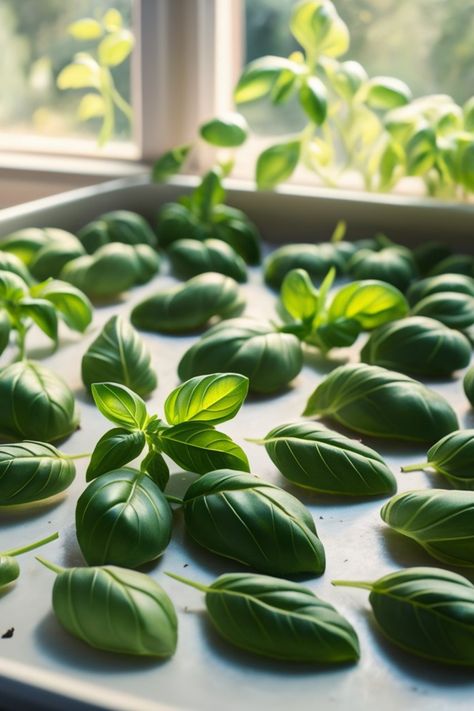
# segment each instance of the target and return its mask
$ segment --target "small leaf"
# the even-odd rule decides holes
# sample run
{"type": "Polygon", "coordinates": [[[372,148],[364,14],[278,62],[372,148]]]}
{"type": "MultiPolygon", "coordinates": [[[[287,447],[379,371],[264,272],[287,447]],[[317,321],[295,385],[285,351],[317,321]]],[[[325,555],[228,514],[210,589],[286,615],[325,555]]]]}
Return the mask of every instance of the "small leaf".
{"type": "Polygon", "coordinates": [[[107,66],[116,66],[122,63],[128,57],[132,50],[134,45],[134,38],[130,31],[122,29],[107,35],[100,43],[98,49],[98,55],[101,63],[107,66]]]}
{"type": "Polygon", "coordinates": [[[98,38],[102,35],[102,28],[99,22],[92,18],[85,18],[68,25],[67,30],[70,35],[76,39],[81,40],[90,40],[98,38]]]}
{"type": "Polygon", "coordinates": [[[240,78],[234,91],[234,100],[236,104],[241,104],[254,101],[268,95],[282,74],[286,76],[291,75],[297,76],[305,71],[305,67],[298,63],[282,57],[274,56],[267,56],[258,59],[248,64],[245,68],[240,78]]]}
{"type": "Polygon", "coordinates": [[[223,202],[225,198],[225,191],[222,184],[220,169],[213,168],[204,175],[200,183],[191,195],[191,206],[193,211],[202,220],[207,221],[214,207],[223,202]]]}
{"type": "Polygon", "coordinates": [[[195,377],[185,382],[170,393],[165,403],[165,412],[168,423],[174,425],[184,422],[206,422],[210,424],[217,424],[233,418],[242,406],[248,391],[248,378],[239,374],[229,373],[222,373],[195,377]]]}
{"type": "Polygon", "coordinates": [[[216,430],[210,424],[198,422],[185,422],[166,429],[161,435],[160,441],[163,451],[181,467],[187,471],[195,472],[201,474],[214,470],[224,468],[243,471],[249,471],[248,459],[242,449],[227,435],[216,430]]]}
{"type": "Polygon", "coordinates": [[[347,225],[345,220],[339,220],[336,225],[330,238],[330,242],[336,244],[343,240],[346,234],[347,229],[347,225]]]}
{"type": "Polygon", "coordinates": [[[302,269],[295,269],[288,272],[285,277],[282,284],[280,297],[283,305],[287,312],[294,318],[298,320],[302,320],[313,319],[317,312],[319,299],[317,290],[314,287],[306,271],[302,269]]]}
{"type": "Polygon", "coordinates": [[[153,164],[152,173],[152,178],[153,182],[164,182],[180,171],[192,147],[191,143],[186,145],[183,145],[166,152],[153,164]]]}
{"type": "Polygon", "coordinates": [[[342,348],[349,347],[354,344],[361,332],[361,327],[358,321],[352,318],[339,317],[327,323],[318,326],[313,337],[306,339],[309,343],[313,342],[325,351],[335,348],[342,348]]]}
{"type": "Polygon", "coordinates": [[[84,121],[89,120],[90,118],[103,116],[106,111],[106,105],[102,96],[94,93],[87,93],[81,100],[78,110],[78,114],[79,120],[84,121]]]}
{"type": "Polygon", "coordinates": [[[49,301],[42,299],[32,299],[26,298],[21,300],[18,306],[20,313],[32,319],[41,330],[51,339],[56,343],[58,339],[58,326],[57,315],[54,307],[49,301]]]}
{"type": "Polygon", "coordinates": [[[222,147],[237,147],[243,144],[247,138],[248,132],[248,127],[244,117],[237,113],[231,113],[213,119],[201,125],[199,131],[202,138],[211,145],[222,147]]]}
{"type": "Polygon", "coordinates": [[[330,322],[343,317],[357,320],[363,330],[370,330],[388,321],[406,316],[409,309],[405,297],[397,288],[387,283],[374,280],[353,282],[341,288],[335,295],[330,305],[328,317],[330,322]]]}
{"type": "Polygon", "coordinates": [[[301,146],[299,141],[294,141],[287,143],[277,144],[263,151],[259,156],[257,160],[256,173],[256,178],[258,189],[264,190],[268,190],[272,189],[292,175],[299,161],[300,151],[301,146]]]}
{"type": "Polygon", "coordinates": [[[324,0],[308,0],[299,3],[295,6],[291,16],[290,25],[291,32],[296,39],[303,47],[310,56],[316,53],[334,57],[344,54],[349,46],[349,30],[338,14],[333,4],[324,0]]]}
{"type": "Polygon", "coordinates": [[[127,387],[114,383],[104,382],[92,384],[91,389],[96,406],[105,417],[116,424],[127,429],[144,429],[148,420],[148,415],[145,402],[140,397],[127,387]]]}
{"type": "Polygon", "coordinates": [[[145,435],[143,431],[139,430],[130,430],[119,428],[114,428],[103,435],[97,443],[92,454],[86,473],[86,481],[90,481],[103,474],[121,467],[131,462],[140,455],[145,445],[145,435]]]}
{"type": "Polygon", "coordinates": [[[405,105],[411,101],[412,95],[408,86],[403,81],[390,77],[378,76],[369,80],[366,86],[366,101],[369,106],[374,109],[388,110],[405,105]]]}
{"type": "Polygon", "coordinates": [[[116,8],[111,8],[103,15],[102,22],[105,28],[109,32],[114,32],[122,28],[123,24],[123,19],[121,14],[116,8]]]}
{"type": "Polygon", "coordinates": [[[169,468],[162,454],[152,448],[141,464],[141,470],[146,472],[149,477],[156,483],[163,492],[169,480],[169,468]]]}
{"type": "Polygon", "coordinates": [[[66,282],[58,280],[49,280],[31,287],[30,292],[35,298],[40,297],[52,303],[54,307],[64,321],[71,329],[83,333],[91,323],[93,310],[92,305],[87,297],[83,292],[66,282]]]}
{"type": "Polygon", "coordinates": [[[305,83],[301,86],[299,94],[299,100],[305,112],[312,122],[320,126],[326,119],[328,104],[327,93],[326,88],[320,79],[316,77],[309,77],[305,83]]]}
{"type": "Polygon", "coordinates": [[[5,310],[0,311],[0,356],[9,345],[11,329],[11,325],[9,317],[5,310]]]}
{"type": "Polygon", "coordinates": [[[89,63],[73,63],[66,66],[60,73],[57,78],[57,87],[62,90],[69,89],[77,89],[93,87],[98,89],[99,85],[99,66],[94,62],[89,63]]]}

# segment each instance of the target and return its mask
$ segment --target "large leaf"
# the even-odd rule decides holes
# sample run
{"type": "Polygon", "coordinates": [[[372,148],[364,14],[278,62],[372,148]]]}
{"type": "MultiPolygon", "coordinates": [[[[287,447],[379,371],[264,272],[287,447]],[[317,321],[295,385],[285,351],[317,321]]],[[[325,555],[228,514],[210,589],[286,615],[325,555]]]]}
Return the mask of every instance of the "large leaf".
{"type": "Polygon", "coordinates": [[[164,453],[185,470],[202,474],[214,470],[223,468],[249,471],[248,459],[242,449],[227,435],[216,430],[210,424],[199,422],[185,422],[164,430],[160,437],[160,444],[164,453]]]}
{"type": "Polygon", "coordinates": [[[86,473],[86,480],[89,481],[103,474],[121,467],[129,463],[140,455],[145,445],[146,440],[144,432],[140,430],[129,430],[121,428],[114,428],[103,435],[96,444],[91,457],[86,473]]]}
{"type": "Polygon", "coordinates": [[[59,315],[71,329],[81,332],[84,332],[92,321],[93,308],[87,296],[78,289],[66,282],[58,280],[49,280],[31,288],[30,292],[32,296],[47,300],[52,303],[59,315]]]}
{"type": "Polygon", "coordinates": [[[13,506],[35,502],[49,498],[67,489],[75,478],[75,469],[74,462],[51,445],[40,442],[26,441],[22,443],[0,446],[0,506],[13,506]]]}
{"type": "Polygon", "coordinates": [[[89,347],[82,359],[82,380],[88,389],[92,384],[108,381],[125,385],[138,394],[144,397],[153,391],[157,384],[157,378],[151,364],[151,355],[144,341],[124,316],[113,316],[107,322],[99,335],[89,347]]]}
{"type": "Polygon", "coordinates": [[[81,40],[90,40],[98,38],[102,35],[102,28],[100,23],[96,20],[92,18],[83,18],[69,25],[67,28],[69,34],[76,39],[81,40]]]}
{"type": "Polygon", "coordinates": [[[149,419],[145,403],[141,397],[125,386],[110,382],[96,383],[91,385],[91,390],[96,406],[105,417],[116,424],[127,429],[143,429],[146,425],[149,419]]]}
{"type": "Polygon", "coordinates": [[[184,496],[183,507],[187,533],[199,544],[212,552],[238,561],[259,572],[285,576],[307,573],[318,575],[324,573],[325,563],[324,549],[317,535],[311,514],[299,500],[281,489],[248,474],[223,469],[206,474],[191,485],[184,496]]]}
{"type": "Polygon", "coordinates": [[[245,263],[241,256],[228,244],[220,239],[208,239],[201,241],[185,238],[177,240],[171,244],[168,250],[168,256],[174,274],[181,279],[189,279],[202,273],[211,272],[223,274],[232,278],[239,282],[245,282],[247,278],[247,271],[245,263]]]}
{"type": "Polygon", "coordinates": [[[348,28],[338,15],[336,9],[332,3],[325,0],[309,0],[299,3],[295,6],[291,16],[290,27],[292,34],[303,47],[308,55],[312,57],[323,55],[334,57],[340,56],[348,50],[350,41],[348,28]]]}
{"type": "Polygon", "coordinates": [[[326,118],[328,105],[327,92],[325,87],[321,80],[316,77],[309,77],[305,83],[301,87],[299,94],[299,100],[305,112],[311,121],[317,125],[322,124],[326,118]]]}
{"type": "Polygon", "coordinates": [[[165,402],[165,414],[167,420],[172,426],[183,422],[197,421],[217,424],[233,418],[242,406],[248,391],[248,377],[233,373],[224,373],[193,377],[184,383],[170,393],[165,402]]]}
{"type": "Polygon", "coordinates": [[[353,282],[339,289],[335,295],[330,305],[328,314],[329,322],[343,317],[357,320],[363,330],[370,330],[386,322],[405,316],[408,312],[408,305],[404,296],[397,288],[389,284],[373,280],[353,282]]]}

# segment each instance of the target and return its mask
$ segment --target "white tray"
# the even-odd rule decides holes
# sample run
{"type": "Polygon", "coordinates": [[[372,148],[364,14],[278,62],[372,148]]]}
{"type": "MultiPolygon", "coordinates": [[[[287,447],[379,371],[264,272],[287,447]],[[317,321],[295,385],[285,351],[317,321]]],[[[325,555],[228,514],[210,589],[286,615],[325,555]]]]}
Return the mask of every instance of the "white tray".
{"type": "MultiPolygon", "coordinates": [[[[33,552],[20,557],[21,578],[0,600],[0,636],[10,627],[16,628],[12,639],[0,639],[0,708],[5,709],[33,708],[56,709],[169,709],[274,711],[326,709],[360,711],[375,708],[387,711],[409,708],[431,711],[473,708],[474,678],[471,670],[446,669],[402,653],[384,640],[374,625],[365,591],[333,588],[329,581],[338,578],[371,580],[404,566],[437,564],[416,546],[389,532],[378,516],[383,500],[348,503],[295,490],[278,474],[263,448],[245,442],[244,438],[264,436],[272,427],[298,418],[313,387],[348,353],[340,351],[327,363],[314,354],[286,394],[267,398],[251,398],[234,420],[219,426],[246,449],[254,472],[298,495],[310,507],[327,554],[327,571],[320,579],[307,579],[307,585],[346,615],[358,632],[361,645],[361,661],[353,666],[322,668],[284,664],[241,653],[219,639],[206,621],[202,594],[164,576],[166,570],[208,583],[221,573],[242,569],[236,564],[207,554],[185,539],[180,512],[176,512],[173,540],[160,561],[146,569],[171,594],[179,616],[179,642],[175,657],[163,662],[127,658],[95,651],[62,631],[51,612],[51,592],[54,576],[35,561],[33,552]]],[[[122,303],[97,309],[92,330],[82,338],[64,330],[59,351],[41,362],[59,372],[73,388],[80,406],[82,428],[59,448],[69,453],[89,451],[110,425],[88,401],[80,380],[80,360],[85,349],[107,319],[116,312],[126,312],[145,295],[174,281],[170,276],[159,275],[153,283],[133,290],[122,303]]],[[[43,549],[40,554],[64,566],[83,564],[74,535],[74,503],[84,487],[85,460],[77,462],[77,478],[64,500],[29,514],[0,513],[0,550],[38,539],[58,529],[61,539],[43,549]]],[[[163,412],[164,398],[178,383],[175,365],[196,337],[171,337],[143,334],[152,351],[160,383],[149,402],[150,412],[163,412]]],[[[423,459],[424,448],[364,440],[383,454],[397,476],[400,490],[443,484],[424,473],[398,474],[401,464],[423,459]]],[[[251,314],[274,317],[275,296],[261,285],[261,272],[253,270],[250,283],[242,286],[251,314]]],[[[458,379],[435,385],[457,410],[463,426],[474,427],[474,419],[458,379]]],[[[91,215],[123,204],[112,191],[102,191],[96,200],[91,196],[87,212],[91,215]]],[[[180,493],[191,476],[176,472],[171,481],[172,493],[180,493]]],[[[60,206],[55,221],[53,207],[48,212],[48,221],[56,226],[69,225],[60,206]]],[[[35,224],[41,213],[32,211],[23,219],[23,226],[35,224]]],[[[38,338],[38,357],[46,354],[47,342],[38,338]]]]}

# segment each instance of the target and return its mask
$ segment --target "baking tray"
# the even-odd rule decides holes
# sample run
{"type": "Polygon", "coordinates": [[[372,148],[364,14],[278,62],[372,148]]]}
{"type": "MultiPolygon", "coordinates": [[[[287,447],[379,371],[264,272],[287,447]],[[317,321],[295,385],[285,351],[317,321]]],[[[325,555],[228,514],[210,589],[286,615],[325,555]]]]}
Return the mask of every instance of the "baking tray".
{"type": "MultiPolygon", "coordinates": [[[[328,361],[311,352],[301,373],[283,394],[266,398],[251,397],[234,420],[219,426],[246,450],[253,472],[297,495],[311,510],[327,555],[327,570],[322,577],[304,581],[316,593],[333,604],[352,622],[360,638],[361,656],[359,664],[324,668],[273,662],[235,650],[216,636],[206,619],[202,594],[163,575],[168,570],[207,583],[223,572],[243,570],[239,565],[205,553],[184,537],[181,513],[176,512],[172,542],[159,562],[145,568],[173,598],[179,618],[179,644],[174,658],[162,662],[124,657],[94,650],[62,631],[51,612],[51,592],[54,576],[35,561],[34,552],[22,556],[20,581],[0,598],[0,635],[14,626],[14,637],[0,640],[0,708],[5,709],[106,709],[144,711],[155,709],[253,711],[269,708],[282,711],[292,707],[304,711],[316,708],[360,711],[372,708],[394,711],[404,707],[430,711],[474,708],[474,677],[471,670],[448,669],[405,654],[385,641],[374,625],[365,591],[333,588],[330,581],[339,578],[370,580],[407,565],[437,565],[419,547],[389,532],[378,516],[384,499],[352,502],[298,491],[279,475],[263,448],[245,441],[246,437],[261,437],[273,427],[299,418],[308,396],[329,370],[348,359],[357,360],[357,350],[337,351],[328,361]]],[[[143,297],[176,281],[164,272],[151,283],[133,290],[117,303],[96,308],[92,329],[83,337],[63,331],[59,350],[50,356],[47,341],[40,338],[30,346],[30,354],[62,375],[74,390],[81,412],[81,428],[59,448],[70,454],[89,451],[110,425],[87,399],[80,378],[80,362],[83,352],[112,313],[126,313],[143,297]]],[[[0,234],[22,226],[43,225],[71,228],[110,208],[140,209],[150,215],[162,200],[170,199],[169,191],[130,189],[122,184],[78,191],[55,201],[44,200],[23,209],[23,214],[6,211],[8,220],[0,223],[0,234]]],[[[64,499],[27,513],[0,513],[0,550],[30,542],[58,529],[61,538],[42,550],[42,555],[63,566],[83,565],[73,530],[75,503],[85,484],[86,461],[79,460],[76,480],[64,499]]],[[[196,340],[196,336],[171,337],[143,333],[152,353],[160,384],[148,403],[151,412],[162,412],[167,393],[178,384],[176,366],[182,354],[196,340]]],[[[398,479],[399,491],[444,484],[437,478],[422,472],[399,474],[401,464],[424,459],[424,447],[364,439],[384,456],[398,479]]],[[[262,285],[261,271],[252,269],[249,283],[242,286],[252,316],[275,317],[275,295],[262,285]]],[[[428,383],[442,393],[457,411],[463,427],[474,427],[474,419],[458,379],[428,383]]],[[[173,468],[169,491],[180,494],[193,477],[173,468]]]]}

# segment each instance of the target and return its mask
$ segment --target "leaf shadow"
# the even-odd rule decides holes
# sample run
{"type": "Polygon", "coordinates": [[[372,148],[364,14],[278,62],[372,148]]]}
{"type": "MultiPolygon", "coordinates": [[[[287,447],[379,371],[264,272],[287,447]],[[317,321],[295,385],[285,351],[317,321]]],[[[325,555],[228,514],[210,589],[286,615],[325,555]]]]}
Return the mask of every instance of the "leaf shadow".
{"type": "Polygon", "coordinates": [[[64,491],[49,499],[42,501],[10,507],[0,507],[0,529],[4,527],[9,527],[13,524],[17,524],[21,529],[23,522],[37,519],[42,517],[46,514],[53,511],[67,499],[68,492],[64,491]]]}
{"type": "Polygon", "coordinates": [[[188,471],[180,471],[171,474],[166,487],[165,492],[166,494],[182,498],[191,484],[201,477],[199,475],[188,471]]]}
{"type": "Polygon", "coordinates": [[[327,508],[331,507],[350,506],[360,504],[361,508],[365,504],[381,502],[391,497],[395,492],[377,495],[362,495],[358,496],[324,493],[297,486],[286,479],[280,474],[276,484],[281,488],[300,500],[303,503],[308,506],[316,506],[321,505],[327,508]]]}
{"type": "Polygon", "coordinates": [[[109,652],[93,648],[81,640],[70,635],[62,628],[51,611],[41,620],[35,630],[34,637],[44,657],[64,666],[66,664],[72,668],[79,669],[98,677],[103,674],[111,673],[115,675],[118,673],[125,674],[165,665],[169,660],[152,657],[143,657],[126,654],[109,652]]]}
{"type": "Polygon", "coordinates": [[[348,354],[344,355],[325,355],[315,348],[304,347],[304,361],[305,365],[322,374],[328,374],[338,367],[346,364],[350,361],[350,357],[348,354]]]}

